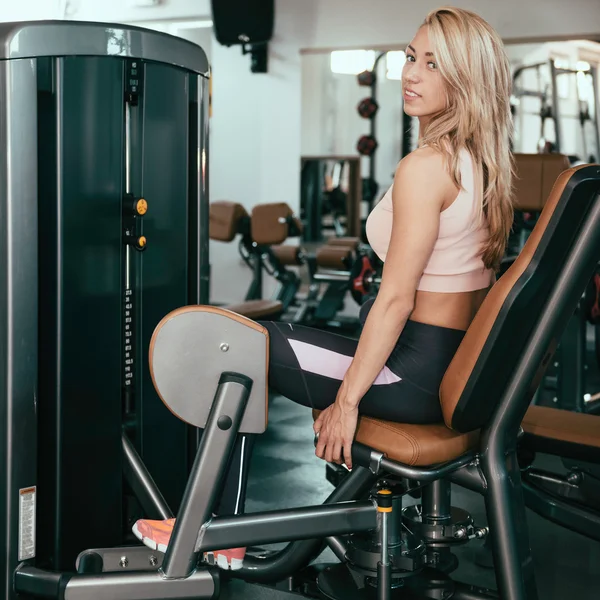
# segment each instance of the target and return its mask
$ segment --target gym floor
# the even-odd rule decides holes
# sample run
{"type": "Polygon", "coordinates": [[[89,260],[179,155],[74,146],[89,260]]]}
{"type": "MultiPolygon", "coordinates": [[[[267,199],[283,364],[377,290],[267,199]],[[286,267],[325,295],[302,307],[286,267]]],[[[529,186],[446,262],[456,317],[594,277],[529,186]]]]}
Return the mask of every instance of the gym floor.
{"type": "MultiPolygon", "coordinates": [[[[325,463],[314,455],[311,411],[280,396],[273,396],[270,401],[268,430],[257,440],[250,474],[246,512],[252,512],[322,503],[333,489],[325,477],[325,463]]],[[[536,574],[539,598],[546,600],[562,600],[569,598],[580,600],[598,600],[600,587],[600,544],[555,525],[528,511],[530,538],[536,574]]],[[[461,564],[451,577],[460,582],[496,589],[494,570],[479,566],[476,561],[483,545],[481,541],[474,541],[455,551],[461,564]]],[[[454,486],[452,493],[453,504],[470,512],[477,526],[487,525],[483,498],[476,493],[454,486]]],[[[319,562],[338,562],[330,551],[326,550],[319,558],[319,562]]],[[[554,457],[541,457],[549,466],[554,457]]],[[[416,501],[407,495],[405,505],[416,501]]]]}

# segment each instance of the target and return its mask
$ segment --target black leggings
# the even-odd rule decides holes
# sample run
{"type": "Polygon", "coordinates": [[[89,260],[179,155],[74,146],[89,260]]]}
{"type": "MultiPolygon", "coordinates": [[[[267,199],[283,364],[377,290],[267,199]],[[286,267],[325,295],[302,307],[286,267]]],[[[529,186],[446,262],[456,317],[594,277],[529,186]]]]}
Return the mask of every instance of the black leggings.
{"type": "MultiPolygon", "coordinates": [[[[391,421],[420,424],[442,422],[438,390],[445,372],[464,336],[464,331],[439,327],[408,320],[386,364],[359,404],[359,414],[391,421]]],[[[260,322],[268,330],[270,338],[269,386],[274,391],[295,402],[308,407],[323,410],[334,402],[341,383],[355,353],[359,341],[327,331],[279,322],[260,322]]],[[[243,513],[248,473],[255,435],[240,435],[237,440],[231,463],[216,513],[222,515],[243,513]]],[[[365,320],[372,301],[361,307],[361,322],[365,320]]]]}

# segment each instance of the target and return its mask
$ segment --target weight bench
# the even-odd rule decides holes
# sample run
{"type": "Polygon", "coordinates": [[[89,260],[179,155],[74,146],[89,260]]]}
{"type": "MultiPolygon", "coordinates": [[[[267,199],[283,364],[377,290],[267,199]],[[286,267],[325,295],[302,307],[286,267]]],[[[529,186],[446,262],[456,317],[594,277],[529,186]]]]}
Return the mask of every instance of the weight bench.
{"type": "Polygon", "coordinates": [[[262,299],[263,270],[266,266],[266,256],[272,254],[269,249],[272,245],[279,244],[291,236],[298,235],[301,227],[288,205],[284,203],[263,204],[255,206],[250,217],[244,207],[240,204],[228,201],[217,201],[210,204],[210,239],[217,241],[230,242],[239,234],[240,238],[238,249],[243,259],[253,271],[253,279],[244,302],[227,305],[227,309],[254,320],[279,318],[291,301],[290,294],[295,296],[294,274],[281,268],[277,269],[273,267],[274,260],[266,269],[286,288],[276,300],[262,299]]]}
{"type": "MultiPolygon", "coordinates": [[[[530,213],[534,215],[541,213],[553,187],[560,174],[568,169],[570,165],[568,157],[561,154],[530,154],[517,153],[513,155],[515,166],[514,189],[514,209],[516,218],[524,213],[530,213]]],[[[530,231],[524,226],[517,234],[512,234],[507,249],[507,255],[502,262],[501,273],[505,271],[514,261],[524,245],[530,231]]]]}
{"type": "Polygon", "coordinates": [[[519,447],[525,503],[532,510],[546,519],[594,540],[600,541],[600,416],[547,407],[531,406],[522,422],[523,434],[519,447]],[[535,460],[537,453],[559,457],[566,473],[536,466],[535,460]]]}
{"type": "Polygon", "coordinates": [[[499,597],[508,600],[537,600],[537,594],[528,537],[519,452],[520,431],[533,394],[547,366],[567,320],[580,297],[600,254],[600,165],[569,169],[558,178],[537,224],[517,260],[489,292],[448,369],[439,392],[445,423],[421,426],[392,423],[361,417],[353,449],[354,469],[322,505],[215,518],[210,517],[237,433],[263,433],[267,426],[268,332],[256,322],[221,308],[191,305],[171,312],[157,325],[148,351],[152,381],[162,401],[178,417],[193,426],[205,428],[166,555],[159,555],[142,546],[82,551],[77,563],[78,573],[53,573],[26,561],[17,567],[14,579],[15,591],[37,597],[76,600],[122,600],[219,598],[228,585],[221,572],[199,561],[204,550],[288,541],[286,548],[268,555],[246,556],[244,568],[229,575],[252,582],[276,582],[291,577],[309,564],[327,543],[341,562],[318,573],[317,587],[330,598],[390,598],[392,585],[400,598],[436,597],[469,600],[499,597]],[[454,566],[450,550],[458,545],[490,535],[499,593],[452,581],[447,574],[454,566]],[[489,526],[477,527],[466,512],[450,505],[450,482],[481,493],[485,501],[489,526]],[[402,496],[421,487],[422,503],[402,509],[402,496]]]}

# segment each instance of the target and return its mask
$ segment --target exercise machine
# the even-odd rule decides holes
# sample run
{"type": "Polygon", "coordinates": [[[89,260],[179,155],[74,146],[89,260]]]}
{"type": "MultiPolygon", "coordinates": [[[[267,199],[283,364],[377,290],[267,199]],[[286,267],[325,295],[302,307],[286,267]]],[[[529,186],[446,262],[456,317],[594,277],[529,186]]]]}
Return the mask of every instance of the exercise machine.
{"type": "Polygon", "coordinates": [[[361,176],[360,158],[352,156],[302,156],[301,161],[300,216],[302,224],[302,241],[310,243],[322,243],[332,236],[359,236],[361,232],[361,196],[364,191],[361,176]]]}
{"type": "Polygon", "coordinates": [[[600,155],[600,131],[598,119],[600,104],[598,97],[598,76],[596,67],[592,66],[582,69],[574,69],[558,67],[554,58],[547,61],[523,66],[516,69],[513,75],[513,93],[515,101],[511,105],[513,116],[517,115],[520,98],[533,97],[540,99],[540,136],[537,149],[541,153],[552,152],[559,153],[564,152],[563,143],[563,131],[564,119],[570,118],[577,119],[581,128],[582,158],[583,162],[597,162],[600,155]],[[560,112],[559,77],[577,77],[577,96],[578,110],[576,115],[566,115],[560,112]],[[519,81],[525,72],[534,70],[536,75],[538,89],[533,90],[520,85],[519,81]],[[582,83],[588,83],[591,91],[591,99],[582,98],[581,87],[582,83]],[[553,136],[551,141],[546,134],[546,125],[549,120],[553,123],[553,136]]]}
{"type": "Polygon", "coordinates": [[[208,152],[208,62],[202,49],[184,40],[144,29],[114,24],[42,21],[0,24],[0,147],[1,325],[0,424],[3,440],[12,442],[0,465],[1,507],[0,536],[14,540],[2,554],[1,597],[15,598],[7,564],[35,557],[37,565],[56,570],[70,568],[84,545],[121,545],[131,539],[131,523],[148,513],[159,518],[178,510],[197,448],[197,432],[172,415],[156,395],[145,356],[156,323],[168,312],[183,304],[207,304],[209,283],[207,183],[204,160],[208,152]],[[150,498],[146,493],[149,480],[162,491],[150,498]]]}
{"type": "Polygon", "coordinates": [[[301,233],[301,226],[288,205],[284,203],[261,204],[254,207],[250,216],[241,204],[229,201],[217,201],[210,204],[210,239],[216,241],[230,243],[239,235],[238,248],[239,254],[252,272],[252,279],[243,302],[228,305],[228,309],[252,319],[278,319],[286,311],[293,300],[300,283],[299,279],[295,273],[282,267],[271,247],[301,233]],[[272,299],[263,299],[264,269],[278,281],[278,289],[272,299]]]}
{"type": "MultiPolygon", "coordinates": [[[[213,518],[212,509],[238,432],[259,434],[267,430],[268,333],[258,323],[221,308],[191,304],[169,312],[156,326],[149,344],[149,371],[158,396],[173,414],[193,428],[204,430],[167,552],[162,556],[142,546],[83,549],[70,573],[48,570],[11,552],[5,572],[13,574],[6,590],[36,597],[75,600],[145,600],[149,598],[217,598],[227,596],[229,578],[199,560],[204,550],[288,541],[287,547],[273,553],[246,557],[243,568],[228,575],[249,582],[275,583],[295,576],[327,544],[341,561],[319,573],[316,584],[325,598],[400,598],[439,597],[469,600],[499,597],[505,600],[538,600],[528,539],[523,482],[518,450],[525,422],[530,433],[540,417],[529,411],[532,396],[552,357],[566,323],[594,271],[600,251],[600,164],[570,169],[560,175],[521,254],[487,295],[446,373],[439,391],[444,423],[428,425],[408,425],[361,417],[352,450],[355,468],[322,505],[213,518]],[[446,572],[452,569],[451,549],[457,545],[489,536],[497,574],[498,594],[452,580],[446,572]],[[489,524],[479,527],[466,512],[451,506],[450,483],[476,491],[484,498],[489,524]],[[402,508],[402,496],[421,487],[422,501],[416,508],[402,508]]],[[[30,320],[15,320],[12,331],[22,342],[11,364],[28,365],[27,382],[37,381],[36,361],[22,361],[37,352],[34,335],[25,335],[36,320],[36,294],[26,306],[30,320]]],[[[21,378],[20,424],[34,435],[7,438],[11,457],[16,445],[29,457],[35,444],[35,415],[25,409],[31,402],[31,387],[21,378]]],[[[23,533],[23,517],[13,520],[10,548],[19,548],[23,533]]],[[[600,446],[597,434],[578,441],[579,451],[600,446]]],[[[35,283],[35,250],[28,255],[28,283],[35,283]]],[[[553,500],[549,495],[544,500],[551,508],[553,500]]],[[[36,246],[35,230],[29,241],[36,246]]],[[[8,259],[1,264],[6,273],[8,259]]]]}
{"type": "Polygon", "coordinates": [[[303,297],[296,300],[291,308],[296,309],[284,318],[287,322],[336,331],[356,332],[360,325],[358,318],[338,314],[344,309],[349,294],[360,307],[368,297],[375,295],[381,281],[379,261],[369,247],[361,243],[360,238],[346,237],[329,238],[328,243],[317,248],[314,253],[296,247],[292,252],[288,247],[277,248],[276,252],[281,260],[289,264],[305,265],[308,281],[308,292],[303,297]]]}

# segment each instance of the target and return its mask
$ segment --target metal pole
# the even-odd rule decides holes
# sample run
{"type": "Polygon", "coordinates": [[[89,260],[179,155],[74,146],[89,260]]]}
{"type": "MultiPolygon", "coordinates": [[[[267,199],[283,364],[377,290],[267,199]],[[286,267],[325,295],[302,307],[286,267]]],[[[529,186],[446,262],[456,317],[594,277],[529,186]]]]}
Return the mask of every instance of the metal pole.
{"type": "Polygon", "coordinates": [[[557,71],[554,60],[550,59],[549,63],[551,76],[552,88],[552,116],[555,127],[555,149],[557,153],[561,153],[561,138],[559,118],[559,108],[558,104],[559,102],[557,84],[557,71]]]}

